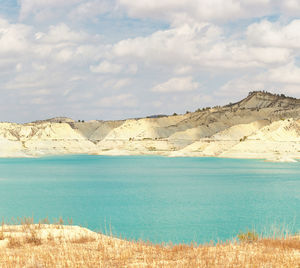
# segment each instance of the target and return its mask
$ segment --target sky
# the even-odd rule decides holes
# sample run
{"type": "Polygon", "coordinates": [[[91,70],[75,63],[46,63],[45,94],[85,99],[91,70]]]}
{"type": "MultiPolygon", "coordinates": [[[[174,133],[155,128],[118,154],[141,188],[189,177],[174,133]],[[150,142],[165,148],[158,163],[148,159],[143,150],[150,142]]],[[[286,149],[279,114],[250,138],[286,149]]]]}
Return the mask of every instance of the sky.
{"type": "Polygon", "coordinates": [[[70,117],[76,120],[104,120],[134,118],[158,114],[184,113],[208,106],[222,105],[239,100],[247,96],[249,91],[260,90],[300,97],[300,0],[115,0],[0,0],[0,120],[20,123],[60,116],[70,117]]]}

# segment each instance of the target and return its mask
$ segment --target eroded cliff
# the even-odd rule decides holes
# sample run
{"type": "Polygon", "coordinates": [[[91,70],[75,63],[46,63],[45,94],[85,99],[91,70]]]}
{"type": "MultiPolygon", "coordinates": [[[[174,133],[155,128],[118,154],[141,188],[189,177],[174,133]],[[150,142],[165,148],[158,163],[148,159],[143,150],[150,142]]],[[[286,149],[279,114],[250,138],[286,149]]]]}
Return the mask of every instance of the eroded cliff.
{"type": "Polygon", "coordinates": [[[195,112],[182,115],[112,121],[101,121],[77,122],[68,118],[57,118],[25,124],[5,123],[0,123],[0,157],[18,157],[69,154],[107,154],[111,155],[134,154],[156,154],[172,156],[206,156],[256,158],[263,158],[278,161],[290,161],[296,158],[300,158],[300,100],[293,98],[262,92],[251,92],[249,96],[239,102],[221,107],[206,108],[195,112]]]}

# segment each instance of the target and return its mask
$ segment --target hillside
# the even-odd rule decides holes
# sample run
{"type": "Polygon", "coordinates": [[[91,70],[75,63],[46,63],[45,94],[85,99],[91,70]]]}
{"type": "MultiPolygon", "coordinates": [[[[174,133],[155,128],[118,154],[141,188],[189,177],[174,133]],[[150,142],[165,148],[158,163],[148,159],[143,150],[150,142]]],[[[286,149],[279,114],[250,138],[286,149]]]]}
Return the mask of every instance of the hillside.
{"type": "Polygon", "coordinates": [[[63,154],[106,154],[111,155],[154,154],[173,156],[206,156],[252,158],[261,158],[273,161],[291,161],[300,157],[300,99],[258,91],[252,92],[244,99],[239,102],[219,107],[207,108],[183,115],[167,116],[153,116],[145,118],[114,121],[99,121],[77,122],[69,118],[62,117],[39,121],[26,124],[0,123],[0,157],[26,157],[63,154]]]}

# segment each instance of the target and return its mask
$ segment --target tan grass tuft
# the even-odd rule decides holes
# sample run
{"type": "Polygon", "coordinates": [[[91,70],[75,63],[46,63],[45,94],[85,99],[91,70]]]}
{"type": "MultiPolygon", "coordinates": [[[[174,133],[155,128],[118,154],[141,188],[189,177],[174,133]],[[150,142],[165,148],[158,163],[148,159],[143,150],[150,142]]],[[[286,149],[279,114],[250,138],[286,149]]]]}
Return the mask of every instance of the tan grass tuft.
{"type": "Polygon", "coordinates": [[[25,237],[25,242],[31,244],[38,246],[42,244],[42,239],[39,237],[38,236],[37,231],[35,229],[31,229],[29,235],[28,233],[25,237]]]}
{"type": "Polygon", "coordinates": [[[76,243],[80,244],[92,242],[96,241],[96,238],[86,235],[82,235],[76,238],[71,240],[71,243],[76,243]]]}
{"type": "Polygon", "coordinates": [[[8,242],[7,247],[10,248],[17,248],[22,246],[22,244],[20,240],[20,239],[17,238],[12,236],[9,236],[8,238],[8,242]]]}

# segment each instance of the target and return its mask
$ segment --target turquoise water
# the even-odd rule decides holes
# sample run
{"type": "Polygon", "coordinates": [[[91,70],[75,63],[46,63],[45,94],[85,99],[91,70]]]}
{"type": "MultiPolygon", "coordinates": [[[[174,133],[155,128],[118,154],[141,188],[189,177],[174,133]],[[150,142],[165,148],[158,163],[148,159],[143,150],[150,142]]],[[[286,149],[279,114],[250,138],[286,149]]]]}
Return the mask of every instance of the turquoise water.
{"type": "Polygon", "coordinates": [[[72,218],[74,223],[96,230],[104,232],[111,230],[113,234],[131,239],[142,239],[154,242],[171,241],[175,243],[195,241],[199,243],[230,239],[241,230],[254,227],[259,231],[281,226],[288,227],[291,232],[300,231],[300,163],[269,163],[257,160],[246,160],[207,158],[171,158],[151,156],[133,156],[119,157],[78,155],[76,156],[52,157],[33,159],[0,159],[0,216],[8,220],[12,217],[33,216],[36,220],[47,217],[51,219],[61,216],[65,219],[72,218]]]}

